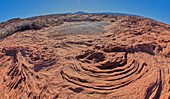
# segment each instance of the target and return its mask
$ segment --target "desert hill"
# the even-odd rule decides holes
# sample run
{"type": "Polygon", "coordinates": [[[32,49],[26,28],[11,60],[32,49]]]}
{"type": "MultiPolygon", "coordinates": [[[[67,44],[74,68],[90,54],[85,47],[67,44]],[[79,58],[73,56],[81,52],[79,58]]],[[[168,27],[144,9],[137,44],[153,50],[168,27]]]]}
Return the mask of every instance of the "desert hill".
{"type": "Polygon", "coordinates": [[[62,14],[58,15],[52,15],[42,16],[25,19],[18,18],[7,21],[0,24],[0,99],[18,99],[20,98],[29,99],[100,99],[166,99],[170,98],[170,26],[165,24],[148,18],[132,16],[110,15],[84,14],[62,14]]]}

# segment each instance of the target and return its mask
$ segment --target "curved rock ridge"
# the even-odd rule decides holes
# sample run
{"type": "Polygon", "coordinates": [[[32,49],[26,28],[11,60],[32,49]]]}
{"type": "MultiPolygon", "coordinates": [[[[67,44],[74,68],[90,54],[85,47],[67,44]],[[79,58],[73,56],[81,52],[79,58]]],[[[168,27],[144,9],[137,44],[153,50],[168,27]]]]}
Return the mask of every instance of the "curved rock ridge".
{"type": "Polygon", "coordinates": [[[0,53],[0,65],[1,71],[0,76],[1,74],[1,79],[3,79],[3,82],[0,83],[2,87],[0,88],[5,91],[1,93],[10,93],[8,94],[4,94],[4,96],[2,97],[10,98],[14,97],[13,98],[18,96],[25,97],[37,96],[41,90],[41,83],[39,82],[42,76],[37,73],[36,72],[40,71],[43,67],[48,66],[50,66],[56,63],[56,60],[54,55],[52,55],[44,54],[43,56],[36,46],[32,46],[26,45],[28,46],[20,45],[22,46],[16,45],[18,46],[12,46],[0,48],[1,52],[0,53]],[[15,92],[15,94],[10,94],[11,92],[15,92]],[[23,92],[26,93],[26,96],[24,96],[23,92]]]}
{"type": "MultiPolygon", "coordinates": [[[[145,99],[146,98],[151,95],[153,96],[151,97],[158,97],[161,85],[161,71],[159,67],[152,63],[148,61],[145,61],[145,58],[143,57],[143,53],[138,52],[136,53],[130,53],[122,50],[125,50],[122,48],[117,49],[117,47],[116,47],[111,48],[116,50],[111,50],[109,51],[105,49],[93,50],[88,50],[81,54],[76,57],[78,62],[73,63],[68,66],[64,67],[64,68],[61,72],[62,77],[68,81],[68,82],[87,88],[91,91],[92,90],[99,93],[103,93],[108,94],[117,93],[121,90],[119,89],[129,90],[129,94],[134,92],[135,90],[131,87],[129,86],[135,86],[141,80],[150,78],[152,80],[145,81],[145,83],[137,86],[141,89],[137,89],[142,91],[140,95],[145,95],[145,99]],[[154,75],[153,79],[150,75],[154,75]]],[[[152,59],[153,58],[151,55],[147,54],[148,58],[152,59]]],[[[124,94],[123,92],[122,95],[124,94]]]]}
{"type": "MultiPolygon", "coordinates": [[[[142,17],[128,16],[105,15],[81,14],[67,14],[65,15],[54,15],[31,18],[26,20],[28,21],[40,18],[42,20],[50,18],[56,18],[64,21],[63,25],[57,26],[44,27],[39,30],[31,30],[19,31],[0,40],[0,99],[56,99],[170,99],[170,26],[154,20],[142,17]]],[[[0,24],[0,28],[7,27],[11,24],[15,24],[15,22],[21,22],[24,20],[13,21],[11,20],[10,22],[0,24]]]]}

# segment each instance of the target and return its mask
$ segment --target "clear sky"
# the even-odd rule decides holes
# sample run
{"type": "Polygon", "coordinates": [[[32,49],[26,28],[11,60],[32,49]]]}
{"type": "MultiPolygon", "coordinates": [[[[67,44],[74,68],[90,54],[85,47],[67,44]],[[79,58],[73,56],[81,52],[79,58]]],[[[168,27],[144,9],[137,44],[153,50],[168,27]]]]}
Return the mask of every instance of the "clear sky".
{"type": "Polygon", "coordinates": [[[52,14],[70,12],[82,11],[89,12],[112,12],[125,13],[139,15],[157,20],[167,24],[170,25],[170,0],[0,0],[0,22],[2,22],[17,17],[24,18],[42,15],[52,14]]]}

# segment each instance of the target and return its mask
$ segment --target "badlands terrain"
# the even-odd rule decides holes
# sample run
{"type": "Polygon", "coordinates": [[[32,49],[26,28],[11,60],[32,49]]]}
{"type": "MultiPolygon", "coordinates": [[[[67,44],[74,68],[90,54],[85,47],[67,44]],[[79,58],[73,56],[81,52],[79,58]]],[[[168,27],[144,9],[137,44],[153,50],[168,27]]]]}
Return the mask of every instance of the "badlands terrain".
{"type": "Polygon", "coordinates": [[[154,20],[142,17],[130,16],[108,15],[82,14],[62,14],[60,15],[52,15],[36,17],[25,19],[13,19],[0,24],[0,91],[0,99],[170,99],[170,26],[154,20]]]}

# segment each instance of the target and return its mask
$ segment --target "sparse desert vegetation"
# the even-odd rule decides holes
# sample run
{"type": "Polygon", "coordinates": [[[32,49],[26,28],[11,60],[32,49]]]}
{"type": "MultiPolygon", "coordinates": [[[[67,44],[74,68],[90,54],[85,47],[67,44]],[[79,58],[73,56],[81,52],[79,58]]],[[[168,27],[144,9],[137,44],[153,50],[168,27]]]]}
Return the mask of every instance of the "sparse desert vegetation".
{"type": "Polygon", "coordinates": [[[47,18],[45,19],[46,18],[42,19],[29,20],[25,20],[15,23],[11,23],[7,25],[9,26],[2,28],[1,27],[0,34],[0,38],[3,38],[16,32],[20,31],[31,30],[31,29],[34,30],[38,30],[44,27],[55,26],[59,25],[63,23],[62,21],[54,18],[47,18]]]}
{"type": "MultiPolygon", "coordinates": [[[[63,24],[63,22],[88,22],[86,21],[91,22],[102,21],[102,20],[107,17],[109,18],[109,15],[96,15],[91,14],[87,15],[89,14],[82,15],[76,14],[72,14],[68,15],[66,14],[64,15],[52,15],[36,17],[26,19],[22,19],[18,18],[10,20],[6,22],[1,23],[0,26],[0,38],[3,38],[16,32],[21,31],[29,30],[33,29],[31,30],[36,30],[40,29],[44,27],[55,26],[63,24]],[[104,16],[104,18],[102,17],[104,16]]],[[[113,17],[112,21],[116,19],[118,17],[122,17],[120,16],[111,16],[113,17]]]]}

